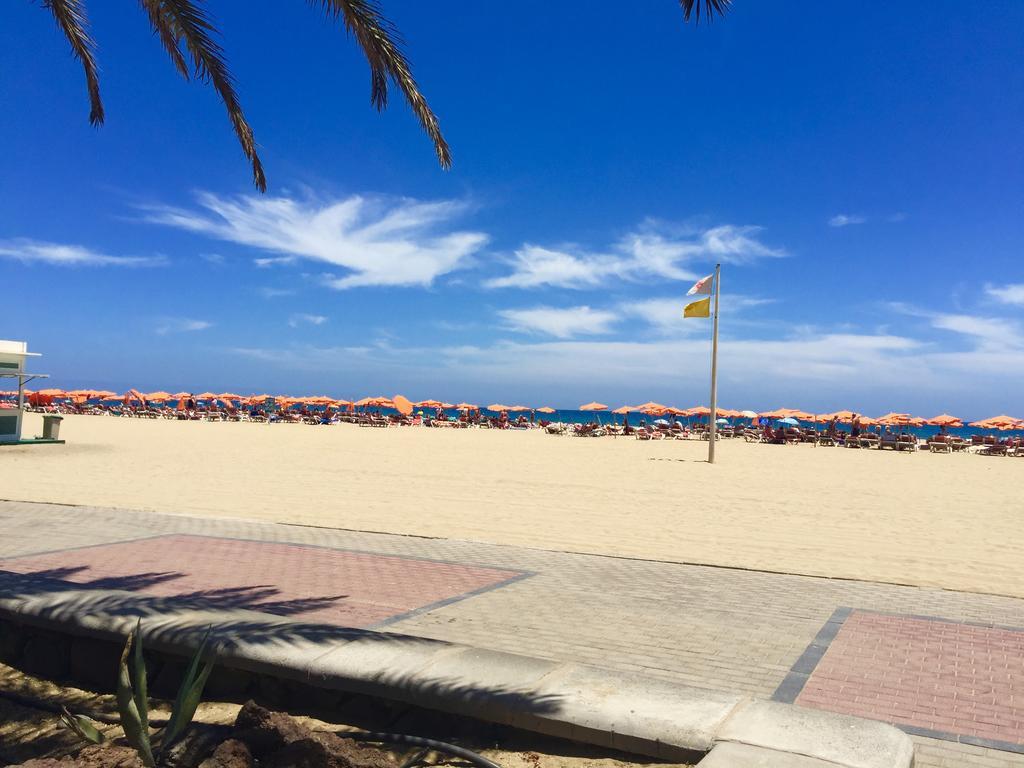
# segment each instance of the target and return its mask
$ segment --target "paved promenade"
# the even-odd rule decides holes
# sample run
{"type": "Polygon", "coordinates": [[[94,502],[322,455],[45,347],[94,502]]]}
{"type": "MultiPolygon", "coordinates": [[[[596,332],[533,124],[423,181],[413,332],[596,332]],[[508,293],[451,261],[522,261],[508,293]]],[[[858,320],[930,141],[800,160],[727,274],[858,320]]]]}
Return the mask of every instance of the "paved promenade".
{"type": "Polygon", "coordinates": [[[0,501],[0,571],[49,576],[95,588],[133,589],[174,599],[195,600],[347,626],[384,627],[409,634],[561,660],[581,661],[708,688],[752,695],[891,722],[912,733],[918,748],[918,766],[1024,767],[1024,604],[1024,600],[968,593],[588,555],[439,539],[86,507],[0,501]]]}

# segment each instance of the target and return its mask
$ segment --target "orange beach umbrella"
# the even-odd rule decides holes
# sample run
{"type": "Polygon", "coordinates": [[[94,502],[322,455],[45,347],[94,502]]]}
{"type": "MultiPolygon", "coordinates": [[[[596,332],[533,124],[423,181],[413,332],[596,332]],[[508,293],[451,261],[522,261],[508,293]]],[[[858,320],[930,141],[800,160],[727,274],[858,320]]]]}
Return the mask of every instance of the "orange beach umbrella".
{"type": "Polygon", "coordinates": [[[607,410],[608,406],[595,401],[580,406],[578,410],[585,411],[600,411],[607,410]]]}
{"type": "Polygon", "coordinates": [[[963,426],[962,419],[945,413],[927,420],[926,423],[935,426],[943,426],[956,427],[963,426]]]}
{"type": "Polygon", "coordinates": [[[395,395],[392,399],[392,401],[394,408],[404,415],[411,415],[413,408],[413,404],[408,399],[401,395],[395,395]]]}
{"type": "Polygon", "coordinates": [[[622,415],[637,411],[640,409],[634,406],[623,405],[623,406],[613,410],[612,413],[622,415]]]}
{"type": "Polygon", "coordinates": [[[496,404],[487,405],[486,409],[490,411],[499,412],[508,410],[508,406],[501,404],[494,403],[496,404]]]}
{"type": "Polygon", "coordinates": [[[413,403],[416,407],[437,408],[444,407],[444,403],[441,401],[428,399],[426,400],[413,403]]]}
{"type": "Polygon", "coordinates": [[[160,402],[172,399],[173,396],[170,393],[162,391],[156,391],[158,392],[146,393],[145,398],[149,401],[156,401],[160,402]]]}
{"type": "Polygon", "coordinates": [[[463,402],[456,405],[454,407],[459,410],[479,410],[479,405],[471,404],[463,402]]]}
{"type": "Polygon", "coordinates": [[[551,414],[555,413],[555,409],[545,406],[536,409],[537,413],[551,414]]]}

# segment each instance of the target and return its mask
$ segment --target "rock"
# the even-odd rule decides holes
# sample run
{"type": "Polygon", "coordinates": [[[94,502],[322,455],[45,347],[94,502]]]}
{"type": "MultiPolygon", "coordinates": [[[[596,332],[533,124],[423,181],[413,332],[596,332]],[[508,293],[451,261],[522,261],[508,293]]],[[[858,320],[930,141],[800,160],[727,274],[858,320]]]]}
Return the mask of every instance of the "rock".
{"type": "MultiPolygon", "coordinates": [[[[244,742],[261,765],[270,768],[388,768],[395,768],[396,764],[389,754],[372,746],[367,746],[331,733],[315,732],[287,715],[266,709],[250,701],[245,704],[236,718],[234,738],[244,742]]],[[[213,765],[204,768],[220,768],[213,765]]]]}
{"type": "Polygon", "coordinates": [[[336,737],[332,734],[317,733],[314,737],[292,742],[261,761],[261,768],[395,768],[395,763],[389,759],[387,755],[379,750],[360,746],[351,740],[336,737]]]}
{"type": "Polygon", "coordinates": [[[267,754],[279,750],[291,742],[312,738],[312,732],[289,716],[266,709],[249,700],[240,710],[235,722],[235,738],[244,742],[255,757],[260,758],[267,754]]]}
{"type": "Polygon", "coordinates": [[[236,739],[230,739],[221,743],[214,751],[212,755],[200,764],[198,768],[252,768],[254,762],[252,754],[246,744],[236,739]]]}
{"type": "Polygon", "coordinates": [[[76,755],[72,764],[76,768],[145,768],[134,749],[126,746],[116,746],[94,745],[85,747],[76,755]]]}
{"type": "Polygon", "coordinates": [[[330,733],[317,732],[315,736],[331,753],[342,757],[344,761],[343,765],[353,768],[396,768],[396,762],[390,753],[384,751],[376,746],[363,744],[359,742],[330,733]]]}

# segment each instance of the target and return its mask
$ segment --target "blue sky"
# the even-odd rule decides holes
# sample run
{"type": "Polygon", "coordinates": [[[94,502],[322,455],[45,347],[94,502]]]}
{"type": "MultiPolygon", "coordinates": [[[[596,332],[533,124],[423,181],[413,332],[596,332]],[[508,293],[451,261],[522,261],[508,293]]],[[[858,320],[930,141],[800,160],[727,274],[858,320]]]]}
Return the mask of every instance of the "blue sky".
{"type": "Polygon", "coordinates": [[[709,326],[680,316],[686,288],[723,262],[720,402],[728,407],[948,411],[971,418],[1020,409],[1024,356],[1024,155],[1021,136],[1024,119],[1024,4],[929,2],[872,5],[806,4],[800,10],[744,0],[714,25],[684,25],[674,0],[623,5],[602,2],[386,3],[454,153],[454,168],[445,172],[399,96],[382,115],[370,109],[368,70],[355,44],[304,4],[211,2],[270,181],[267,195],[258,195],[215,93],[179,79],[134,5],[92,2],[107,125],[92,129],[82,74],[48,15],[34,2],[6,3],[0,31],[0,142],[0,281],[5,286],[0,337],[28,340],[57,385],[315,393],[511,401],[569,407],[594,398],[613,405],[651,399],[686,406],[707,402],[709,326]]]}

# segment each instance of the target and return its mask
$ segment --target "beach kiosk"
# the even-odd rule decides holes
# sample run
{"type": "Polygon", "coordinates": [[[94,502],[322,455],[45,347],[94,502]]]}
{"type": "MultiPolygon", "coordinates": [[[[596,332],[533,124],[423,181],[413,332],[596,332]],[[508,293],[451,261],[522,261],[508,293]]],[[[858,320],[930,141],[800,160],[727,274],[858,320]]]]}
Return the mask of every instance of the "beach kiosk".
{"type": "Polygon", "coordinates": [[[27,352],[27,342],[18,341],[0,340],[0,389],[11,389],[17,393],[16,408],[0,408],[0,445],[25,442],[21,437],[22,420],[24,411],[24,386],[29,381],[48,377],[47,375],[25,372],[27,357],[40,357],[38,353],[27,352]],[[3,387],[9,383],[14,387],[3,387]]]}

